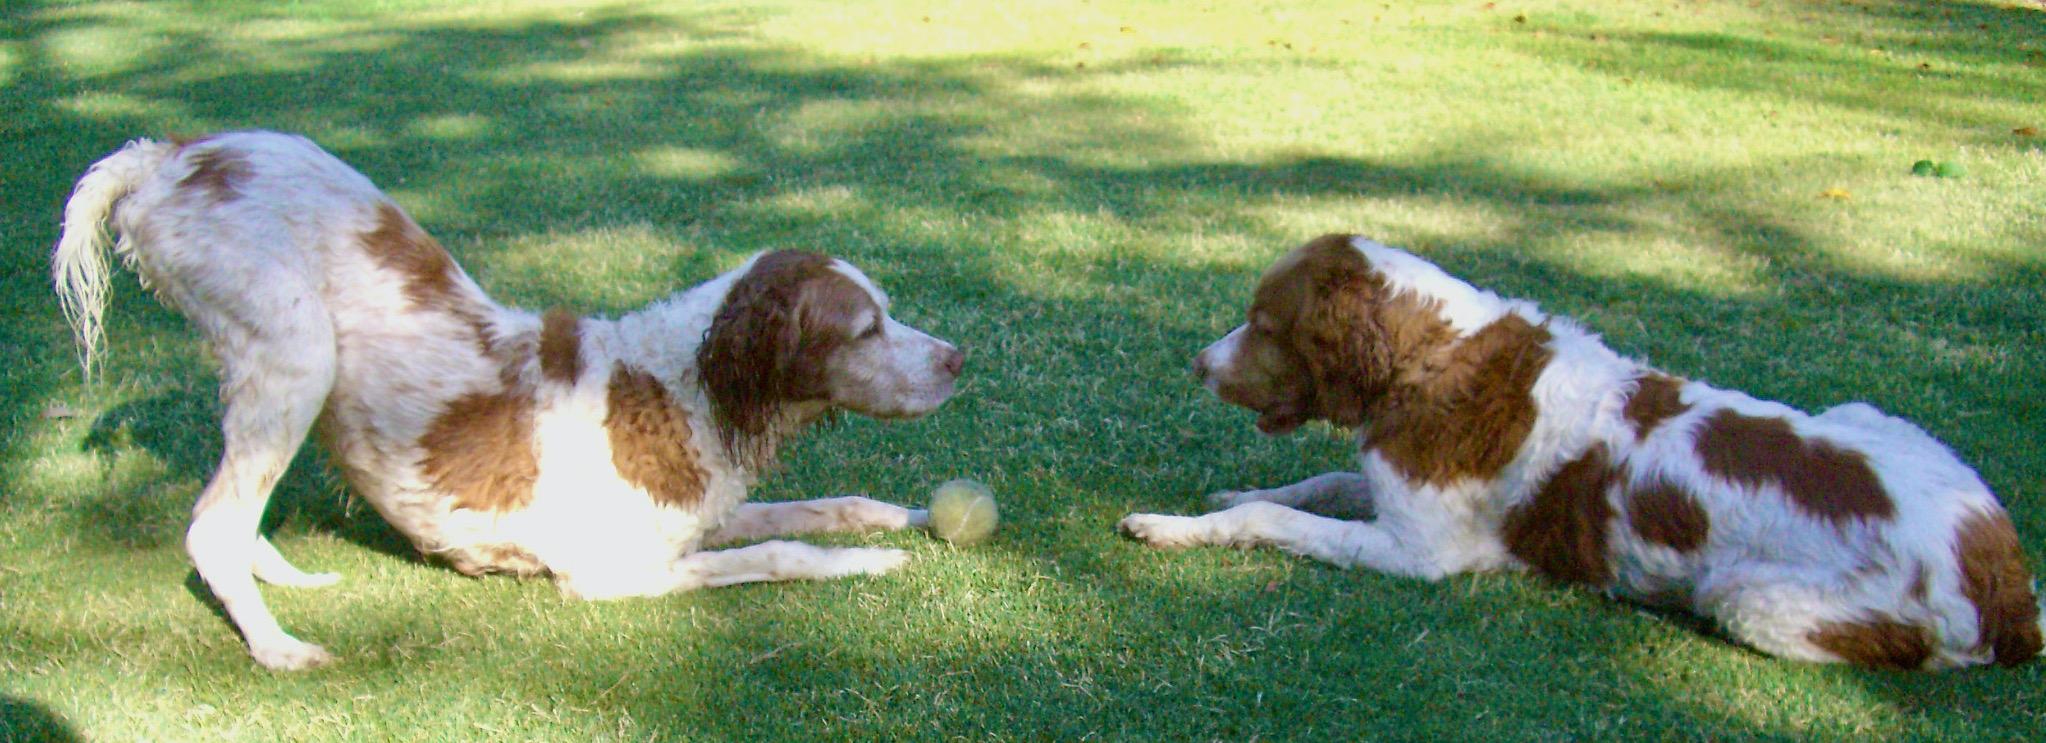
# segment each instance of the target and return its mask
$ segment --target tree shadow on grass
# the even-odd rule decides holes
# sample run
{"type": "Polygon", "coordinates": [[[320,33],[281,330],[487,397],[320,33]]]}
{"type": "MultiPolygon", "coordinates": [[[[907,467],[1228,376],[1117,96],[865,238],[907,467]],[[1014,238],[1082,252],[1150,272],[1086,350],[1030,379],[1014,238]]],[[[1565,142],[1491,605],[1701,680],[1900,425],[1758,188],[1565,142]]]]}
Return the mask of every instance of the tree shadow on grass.
{"type": "MultiPolygon", "coordinates": [[[[1041,613],[1085,617],[1070,624],[1041,620],[1054,634],[921,649],[890,636],[914,608],[859,600],[863,587],[760,586],[648,604],[727,611],[737,622],[700,643],[660,632],[603,633],[569,676],[574,705],[621,711],[663,736],[756,732],[704,689],[738,690],[793,736],[809,721],[853,731],[915,732],[918,715],[989,733],[1037,731],[1054,738],[1178,729],[1189,736],[1342,735],[1314,717],[1318,707],[1416,721],[1425,730],[1525,735],[1563,699],[1588,712],[1565,732],[1592,735],[1615,704],[1676,735],[1697,724],[1731,735],[1792,735],[1796,730],[1727,714],[1639,676],[1620,651],[1674,642],[1661,624],[1593,599],[1494,576],[1420,585],[1243,553],[1151,555],[1113,537],[1112,519],[1129,510],[1195,511],[1208,490],[1288,481],[1341,465],[1344,445],[1322,436],[1267,441],[1185,379],[1186,357],[1235,321],[1262,265],[1304,238],[1243,207],[1279,198],[1329,198],[1358,230],[1373,224],[1363,200],[1423,197],[1495,209],[1509,216],[1496,235],[1427,235],[1409,244],[1476,283],[1586,318],[1624,350],[1647,354],[1678,372],[1809,406],[1829,404],[1879,367],[1877,402],[1935,412],[1988,407],[2037,424],[2046,417],[2016,380],[2044,373],[2038,353],[2019,354],[2003,374],[1972,381],[1936,353],[1941,345],[1995,342],[2012,319],[2046,326],[2037,303],[2009,299],[2042,283],[2034,267],[2012,262],[1975,286],[1901,280],[1833,262],[1806,238],[1758,213],[1683,211],[1737,254],[1765,257],[1767,293],[1726,294],[1647,279],[1589,275],[1525,248],[1536,234],[1653,232],[1624,207],[1670,193],[1668,183],[1588,186],[1511,172],[1474,141],[1396,161],[1324,156],[1191,163],[1177,154],[1199,136],[1108,95],[1031,96],[1023,84],[1073,74],[1024,60],[871,63],[816,58],[793,49],[718,46],[738,34],[715,16],[672,18],[616,11],[573,22],[419,26],[274,46],[291,65],[217,66],[242,52],[200,33],[168,32],[140,64],[81,82],[38,48],[55,31],[85,23],[6,15],[27,61],[5,113],[22,137],[0,145],[0,178],[49,199],[9,222],[45,228],[76,172],[127,137],[190,127],[263,126],[307,131],[397,195],[503,301],[617,312],[703,279],[752,250],[804,245],[853,258],[897,298],[897,313],[967,347],[972,375],[957,400],[926,421],[890,427],[857,422],[800,440],[762,498],[809,497],[850,490],[907,495],[959,473],[996,485],[1011,527],[995,548],[1019,576],[1001,589],[1052,591],[1041,613]],[[520,244],[640,229],[654,245],[630,268],[529,262],[520,244]],[[637,59],[629,75],[557,76],[550,69],[612,60],[606,50],[651,32],[698,39],[703,47],[637,59]],[[1073,141],[981,145],[975,135],[1019,121],[1089,128],[1073,141]],[[1240,239],[1243,255],[1185,257],[1170,241],[1240,239]],[[1981,291],[2004,299],[1926,323],[1909,318],[1981,291]],[[1880,357],[1812,360],[1800,350],[1844,344],[1880,348],[1880,357]],[[1052,238],[1014,231],[1007,221],[1074,225],[1052,238]],[[120,91],[119,105],[78,106],[96,91],[120,91]],[[1097,244],[1063,252],[1044,246],[1062,239],[1097,244]],[[1498,651],[1502,636],[1539,650],[1498,651]]],[[[190,354],[165,353],[125,362],[156,378],[192,379],[97,416],[84,447],[111,459],[146,454],[165,463],[156,480],[196,490],[219,454],[217,409],[190,354]]],[[[411,554],[378,518],[346,511],[315,456],[296,462],[273,511],[411,554]]],[[[39,261],[5,256],[6,342],[68,361],[39,261]]],[[[149,342],[196,348],[193,333],[139,292],[115,292],[115,367],[149,342]]],[[[1939,678],[1851,680],[1920,716],[1995,738],[2009,727],[1910,699],[1954,700],[1939,678]]],[[[1991,440],[1932,422],[2001,483],[2039,467],[2025,443],[1991,440]]],[[[67,374],[58,363],[35,362],[0,393],[19,421],[67,374]]],[[[1991,696],[2015,684],[1985,673],[1960,684],[1991,696]]],[[[361,627],[357,637],[307,638],[373,644],[403,628],[361,627]]],[[[108,537],[164,528],[143,513],[108,537]]],[[[1701,173],[1689,185],[1710,190],[1727,176],[1701,173]]],[[[2039,534],[2042,508],[2020,522],[2039,534]]]]}
{"type": "Polygon", "coordinates": [[[0,695],[0,740],[16,743],[73,743],[84,740],[63,717],[36,702],[0,695]]]}

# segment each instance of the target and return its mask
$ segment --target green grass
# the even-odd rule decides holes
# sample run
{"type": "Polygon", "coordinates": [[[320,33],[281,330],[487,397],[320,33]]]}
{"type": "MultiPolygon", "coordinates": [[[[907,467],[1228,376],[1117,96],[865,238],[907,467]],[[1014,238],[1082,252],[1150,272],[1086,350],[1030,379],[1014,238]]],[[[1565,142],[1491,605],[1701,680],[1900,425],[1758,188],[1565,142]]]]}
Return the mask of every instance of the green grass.
{"type": "Polygon", "coordinates": [[[0,680],[0,736],[133,740],[1146,739],[2027,739],[2046,727],[2046,665],[1935,676],[1875,673],[1770,660],[1670,618],[1515,575],[1462,576],[1433,585],[1329,568],[1268,551],[1150,552],[1112,534],[1113,521],[1133,509],[1195,512],[1209,490],[1284,482],[1346,465],[1349,445],[1326,428],[1271,441],[1187,380],[1189,355],[1235,322],[1261,268],[1319,231],[1361,231],[1419,251],[1477,283],[1581,319],[1620,349],[1682,374],[1813,409],[1862,398],[1919,421],[1978,467],[2012,511],[2036,569],[2046,553],[2046,397],[2046,140],[2013,131],[2046,128],[2046,10],[2031,2],[1137,2],[611,3],[574,1],[20,2],[0,10],[0,680]],[[989,482],[1002,500],[1006,526],[988,545],[956,550],[916,533],[823,540],[910,548],[914,564],[883,578],[723,589],[635,602],[572,604],[543,582],[472,580],[419,561],[309,453],[281,487],[270,523],[298,564],[347,576],[339,588],[265,593],[287,628],[340,654],[340,665],[291,676],[256,669],[190,572],[179,545],[186,510],[219,449],[211,367],[191,330],[123,276],[113,303],[106,375],[84,383],[45,275],[64,197],[82,169],[129,138],[250,127],[304,131],[401,200],[503,302],[618,313],[705,278],[764,247],[807,247],[852,258],[892,291],[901,317],[957,341],[972,354],[961,395],[928,420],[889,425],[854,419],[805,437],[758,495],[772,500],[857,491],[908,503],[957,475],[989,482]],[[1911,177],[1919,158],[1964,163],[1965,179],[1911,177]]]}

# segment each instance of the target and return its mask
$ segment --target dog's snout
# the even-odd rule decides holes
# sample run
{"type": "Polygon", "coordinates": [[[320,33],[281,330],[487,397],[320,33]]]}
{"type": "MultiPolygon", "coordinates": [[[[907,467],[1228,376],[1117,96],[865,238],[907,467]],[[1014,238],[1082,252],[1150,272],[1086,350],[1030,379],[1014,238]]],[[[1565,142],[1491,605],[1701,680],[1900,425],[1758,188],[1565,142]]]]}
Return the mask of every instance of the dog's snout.
{"type": "Polygon", "coordinates": [[[941,353],[938,364],[948,375],[956,377],[962,372],[965,355],[962,351],[955,347],[948,347],[941,353]]]}
{"type": "Polygon", "coordinates": [[[1192,364],[1192,370],[1197,379],[1204,384],[1207,380],[1211,373],[1211,369],[1208,359],[1207,354],[1205,352],[1195,355],[1192,364]]]}

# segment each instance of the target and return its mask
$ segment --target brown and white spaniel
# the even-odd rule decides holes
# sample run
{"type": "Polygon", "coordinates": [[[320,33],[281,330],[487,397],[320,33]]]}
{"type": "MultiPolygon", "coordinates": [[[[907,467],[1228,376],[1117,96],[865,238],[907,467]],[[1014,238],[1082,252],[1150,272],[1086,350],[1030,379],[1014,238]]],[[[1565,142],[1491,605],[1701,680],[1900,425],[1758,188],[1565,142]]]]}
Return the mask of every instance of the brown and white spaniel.
{"type": "Polygon", "coordinates": [[[2025,662],[2041,650],[2041,628],[2032,583],[2012,522],[1977,474],[1922,429],[1857,402],[1815,415],[1669,375],[1615,353],[1576,324],[1465,284],[1418,257],[1362,238],[1330,234],[1295,250],[1264,274],[1244,324],[1200,353],[1193,366],[1204,384],[1223,400],[1256,411],[1259,430],[1278,435],[1314,418],[1358,430],[1360,472],[1324,474],[1287,487],[1212,496],[1224,510],[1197,517],[1135,514],[1121,521],[1122,530],[1153,546],[1269,545],[1333,563],[1432,580],[1464,571],[1524,569],[1643,602],[1685,608],[1718,621],[1737,639],[1779,657],[1917,669],[2025,662]],[[1371,520],[1342,520],[1316,514],[1338,512],[1371,520]]]}
{"type": "Polygon", "coordinates": [[[784,438],[836,408],[889,419],[923,415],[950,397],[964,357],[951,345],[889,318],[887,298],[863,273],[843,261],[796,251],[765,253],[704,284],[617,319],[521,311],[494,303],[431,237],[365,177],[302,137],[241,131],[178,144],[139,140],[94,165],[77,183],[53,259],[58,292],[79,336],[88,372],[98,344],[108,276],[102,225],[110,217],[121,239],[115,247],[165,303],[180,311],[207,337],[220,364],[225,450],[217,471],[198,499],[186,544],[196,568],[265,667],[297,670],[330,660],[327,651],[286,634],[264,604],[254,581],[312,587],[338,580],[292,567],[256,529],[270,492],[314,425],[353,488],[422,551],[465,573],[551,574],[564,592],[587,599],[653,595],[708,586],[886,572],[907,559],[900,550],[817,547],[783,540],[708,552],[703,547],[802,531],[899,528],[924,522],[925,513],[860,498],[747,505],[746,493],[784,438]]]}

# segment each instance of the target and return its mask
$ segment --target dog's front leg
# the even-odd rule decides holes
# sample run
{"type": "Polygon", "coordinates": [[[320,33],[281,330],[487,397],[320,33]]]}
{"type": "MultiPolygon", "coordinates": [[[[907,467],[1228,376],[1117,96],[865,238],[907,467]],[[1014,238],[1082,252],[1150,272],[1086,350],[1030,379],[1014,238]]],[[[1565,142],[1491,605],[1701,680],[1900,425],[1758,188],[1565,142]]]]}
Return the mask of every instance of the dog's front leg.
{"type": "Polygon", "coordinates": [[[895,530],[928,524],[928,511],[910,509],[858,496],[847,496],[803,501],[741,504],[704,543],[714,545],[811,532],[895,530]]]}
{"type": "Polygon", "coordinates": [[[1362,474],[1351,472],[1330,472],[1282,487],[1261,490],[1227,491],[1212,494],[1207,498],[1215,508],[1224,509],[1252,502],[1269,502],[1332,518],[1352,520],[1368,520],[1376,516],[1370,480],[1362,474]]]}
{"type": "Polygon", "coordinates": [[[826,548],[800,542],[775,540],[733,549],[697,552],[680,558],[673,566],[677,576],[691,587],[713,587],[753,582],[835,578],[863,574],[883,574],[898,568],[909,559],[909,554],[903,550],[870,548],[826,548]]]}
{"type": "Polygon", "coordinates": [[[1155,514],[1131,514],[1118,523],[1121,531],[1154,547],[1171,548],[1206,545],[1241,546],[1274,546],[1289,552],[1343,566],[1363,566],[1389,574],[1433,580],[1460,569],[1443,558],[1446,553],[1428,542],[1424,530],[1403,529],[1384,520],[1367,522],[1332,519],[1269,502],[1255,501],[1195,518],[1155,514]]]}
{"type": "Polygon", "coordinates": [[[866,548],[825,548],[798,542],[776,540],[734,549],[694,552],[658,565],[640,561],[574,570],[559,566],[553,568],[557,586],[568,596],[585,600],[610,600],[635,597],[653,597],[673,592],[754,582],[834,578],[860,574],[883,574],[905,563],[910,555],[902,550],[866,548]]]}

